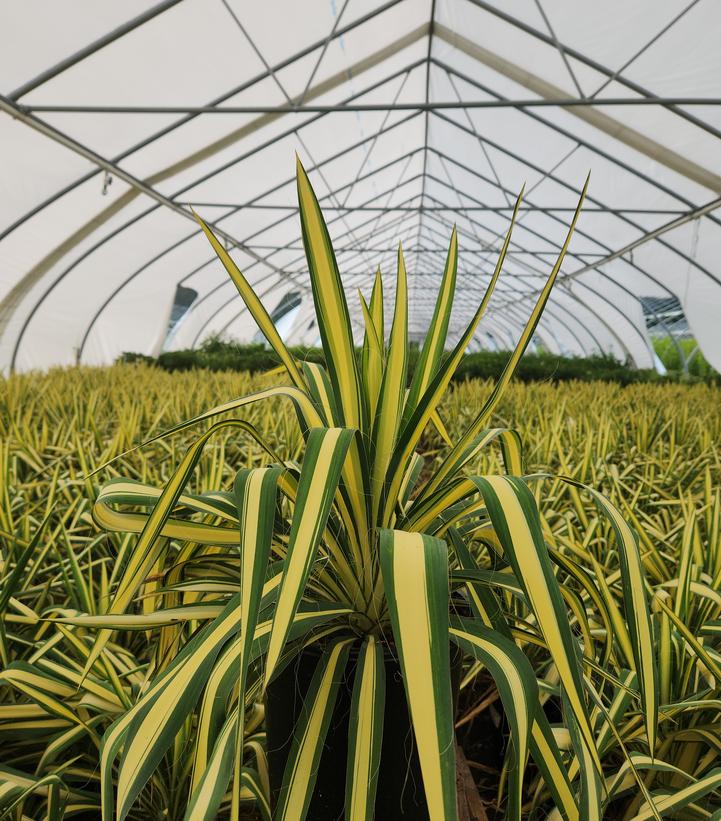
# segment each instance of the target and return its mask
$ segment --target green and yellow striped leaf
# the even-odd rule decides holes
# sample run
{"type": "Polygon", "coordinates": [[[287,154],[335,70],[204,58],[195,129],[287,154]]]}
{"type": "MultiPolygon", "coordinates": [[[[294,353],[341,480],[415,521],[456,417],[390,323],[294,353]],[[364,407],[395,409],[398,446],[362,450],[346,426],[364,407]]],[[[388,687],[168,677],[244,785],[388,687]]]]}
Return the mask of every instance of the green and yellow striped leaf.
{"type": "Polygon", "coordinates": [[[372,494],[372,521],[376,523],[381,502],[382,489],[391,457],[403,411],[404,391],[398,386],[405,386],[407,365],[408,306],[406,269],[401,245],[399,246],[397,257],[398,268],[397,273],[395,309],[378,403],[373,427],[371,452],[372,470],[371,490],[372,494]]]}
{"type": "Polygon", "coordinates": [[[542,535],[540,520],[533,496],[525,483],[520,478],[503,476],[487,476],[474,479],[485,501],[491,521],[518,580],[523,586],[529,603],[538,621],[538,625],[554,662],[567,697],[571,713],[578,725],[581,738],[598,772],[601,768],[589,719],[579,661],[579,649],[572,634],[561,594],[542,535]]]}
{"type": "Polygon", "coordinates": [[[345,798],[345,821],[372,821],[375,817],[375,798],[379,772],[385,701],[385,668],[383,646],[373,635],[368,635],[360,649],[355,673],[349,722],[349,738],[345,798]]]}
{"type": "Polygon", "coordinates": [[[305,385],[302,375],[294,358],[280,336],[264,306],[252,287],[219,240],[215,236],[209,226],[194,211],[193,214],[236,287],[253,318],[268,342],[278,355],[296,387],[304,390],[305,385]]]}
{"type": "Polygon", "coordinates": [[[506,818],[521,820],[523,797],[523,775],[528,754],[532,725],[538,702],[538,688],[535,675],[527,658],[513,642],[476,619],[455,619],[451,621],[450,632],[451,639],[463,650],[485,665],[496,683],[510,725],[513,744],[513,758],[510,768],[510,790],[506,818]]]}
{"type": "MultiPolygon", "coordinates": [[[[213,425],[189,448],[180,464],[165,486],[160,497],[148,517],[107,612],[108,615],[120,614],[124,612],[135,594],[158,559],[163,548],[163,543],[160,538],[171,512],[178,501],[209,439],[219,431],[234,427],[245,430],[248,424],[238,420],[224,420],[213,425]]],[[[101,630],[96,637],[93,648],[86,663],[85,672],[86,674],[99,656],[113,632],[109,630],[101,630]]]]}
{"type": "Polygon", "coordinates": [[[495,269],[480,305],[456,345],[432,378],[426,389],[402,426],[389,468],[385,491],[385,498],[381,522],[386,526],[391,523],[408,462],[417,444],[449,383],[485,312],[498,280],[507,252],[520,201],[520,196],[513,213],[510,225],[497,261],[495,269]]]}
{"type": "MultiPolygon", "coordinates": [[[[715,790],[721,786],[721,768],[715,768],[689,786],[666,793],[656,793],[653,797],[655,808],[661,817],[673,814],[715,790]]],[[[646,803],[630,821],[645,821],[650,818],[654,817],[654,809],[646,803]]]]}
{"type": "Polygon", "coordinates": [[[654,636],[646,590],[645,575],[636,536],[617,508],[604,496],[594,489],[563,476],[563,481],[588,491],[601,511],[611,524],[617,542],[622,578],[624,608],[632,649],[644,713],[644,718],[650,753],[653,757],[656,744],[658,717],[659,691],[654,636]]]}
{"type": "MultiPolygon", "coordinates": [[[[584,185],[571,223],[566,238],[552,270],[541,292],[518,342],[491,394],[473,421],[448,455],[436,474],[435,481],[439,482],[456,473],[459,465],[469,446],[492,415],[515,371],[516,367],[527,347],[539,322],[564,259],[584,201],[589,182],[590,174],[584,185]]],[[[522,197],[521,192],[514,213],[514,219],[522,197]]],[[[512,220],[508,238],[514,225],[512,220]]]]}
{"type": "Polygon", "coordinates": [[[344,291],[330,237],[315,194],[299,158],[297,162],[297,184],[302,233],[312,288],[318,326],[326,356],[326,364],[345,426],[365,430],[363,422],[363,405],[351,323],[344,291]]]}
{"type": "Polygon", "coordinates": [[[404,414],[404,422],[415,409],[420,398],[425,392],[437,370],[444,351],[455,291],[458,253],[458,242],[456,226],[453,227],[444,272],[431,321],[427,331],[411,384],[404,414]]]}
{"type": "Polygon", "coordinates": [[[239,791],[242,762],[242,748],[244,737],[244,717],[245,691],[252,644],[256,629],[267,568],[270,556],[277,496],[277,482],[282,470],[276,466],[239,471],[234,487],[239,523],[240,557],[240,623],[239,628],[241,643],[240,665],[238,685],[238,701],[240,705],[235,736],[236,758],[236,774],[234,785],[239,791]]]}
{"type": "Polygon", "coordinates": [[[398,652],[417,745],[430,821],[455,821],[457,814],[456,800],[454,720],[450,678],[450,653],[448,627],[448,556],[445,542],[424,534],[393,530],[381,529],[379,546],[382,575],[395,644],[398,652]]]}
{"type": "Polygon", "coordinates": [[[309,435],[301,471],[286,558],[273,621],[273,626],[266,662],[266,683],[271,679],[287,638],[296,611],[305,587],[331,507],[338,484],[342,468],[354,431],[340,428],[321,428],[312,430],[309,435]]]}
{"type": "Polygon", "coordinates": [[[365,323],[365,331],[361,357],[361,371],[365,393],[368,404],[368,420],[374,420],[376,412],[376,408],[382,380],[384,357],[384,329],[383,292],[381,274],[378,268],[375,278],[369,306],[365,301],[362,294],[359,295],[365,323]]]}
{"type": "Polygon", "coordinates": [[[295,731],[283,778],[283,782],[274,816],[279,821],[304,821],[315,784],[321,754],[353,640],[346,639],[334,642],[323,652],[304,700],[302,712],[295,731]]]}

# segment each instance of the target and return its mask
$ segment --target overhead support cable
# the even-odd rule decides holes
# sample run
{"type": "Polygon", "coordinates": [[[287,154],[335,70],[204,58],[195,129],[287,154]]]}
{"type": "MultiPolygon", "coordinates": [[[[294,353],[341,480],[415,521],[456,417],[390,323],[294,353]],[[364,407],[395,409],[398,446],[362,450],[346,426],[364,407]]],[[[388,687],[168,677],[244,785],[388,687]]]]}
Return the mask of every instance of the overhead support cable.
{"type": "MultiPolygon", "coordinates": [[[[352,206],[324,204],[323,211],[366,212],[393,212],[406,210],[417,212],[432,211],[510,213],[515,209],[515,205],[497,206],[484,205],[400,206],[352,206]]],[[[235,202],[197,201],[178,201],[182,205],[196,208],[241,208],[250,210],[297,211],[297,206],[276,204],[250,204],[235,202]]],[[[683,209],[649,208],[617,208],[590,206],[584,207],[584,213],[632,214],[653,215],[679,215],[687,213],[683,209]]],[[[536,205],[528,206],[520,205],[518,212],[551,213],[574,213],[577,208],[569,206],[546,206],[536,205]]],[[[417,153],[423,149],[422,145],[408,154],[417,153]]]]}

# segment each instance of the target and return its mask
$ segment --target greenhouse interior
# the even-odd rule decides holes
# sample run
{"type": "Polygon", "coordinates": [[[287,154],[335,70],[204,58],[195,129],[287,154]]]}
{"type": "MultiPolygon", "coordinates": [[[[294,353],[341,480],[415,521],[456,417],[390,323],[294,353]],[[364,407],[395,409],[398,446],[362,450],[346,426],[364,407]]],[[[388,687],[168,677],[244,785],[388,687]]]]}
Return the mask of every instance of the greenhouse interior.
{"type": "Polygon", "coordinates": [[[0,815],[0,819],[414,821],[721,819],[721,50],[721,6],[711,0],[636,1],[490,0],[125,0],[0,3],[0,815]]]}

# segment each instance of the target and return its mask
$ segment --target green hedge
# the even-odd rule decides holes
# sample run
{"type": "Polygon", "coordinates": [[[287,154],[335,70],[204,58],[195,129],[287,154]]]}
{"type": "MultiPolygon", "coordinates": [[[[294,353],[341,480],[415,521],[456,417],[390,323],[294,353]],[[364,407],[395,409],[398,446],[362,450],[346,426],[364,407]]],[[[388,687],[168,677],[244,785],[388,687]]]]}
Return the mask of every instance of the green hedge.
{"type": "MultiPolygon", "coordinates": [[[[673,373],[663,379],[654,370],[642,370],[630,368],[611,357],[603,356],[584,358],[558,356],[548,353],[526,353],[519,364],[515,378],[522,381],[604,380],[625,384],[644,382],[673,381],[719,381],[718,375],[711,371],[702,375],[685,377],[673,373]]],[[[170,371],[184,371],[194,369],[206,369],[216,371],[236,370],[254,373],[267,371],[279,365],[279,359],[272,350],[261,344],[239,345],[212,338],[198,349],[189,349],[162,353],[157,359],[140,354],[124,353],[118,360],[126,362],[143,362],[170,371]]],[[[484,351],[464,356],[454,377],[457,381],[474,378],[499,379],[510,353],[484,351]]],[[[291,348],[297,359],[324,363],[321,349],[305,348],[291,348]]],[[[409,377],[412,373],[419,353],[416,347],[410,349],[409,377]]]]}

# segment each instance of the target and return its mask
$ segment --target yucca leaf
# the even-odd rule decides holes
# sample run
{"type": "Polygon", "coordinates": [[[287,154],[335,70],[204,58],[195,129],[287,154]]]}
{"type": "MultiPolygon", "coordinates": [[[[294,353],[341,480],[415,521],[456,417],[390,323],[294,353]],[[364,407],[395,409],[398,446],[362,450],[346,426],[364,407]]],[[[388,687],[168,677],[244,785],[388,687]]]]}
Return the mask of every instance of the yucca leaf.
{"type": "Polygon", "coordinates": [[[711,654],[711,653],[674,612],[665,603],[658,594],[654,601],[654,605],[664,612],[675,627],[680,635],[694,654],[704,665],[708,671],[714,678],[720,687],[721,685],[721,664],[711,654]]]}
{"type": "Polygon", "coordinates": [[[222,263],[255,321],[268,342],[278,355],[296,387],[301,389],[305,387],[302,375],[294,358],[288,350],[274,325],[272,320],[253,288],[236,265],[222,244],[215,236],[209,226],[193,211],[194,217],[201,227],[218,257],[222,263]]]}
{"type": "Polygon", "coordinates": [[[639,685],[650,752],[653,757],[656,744],[659,699],[658,678],[653,630],[646,592],[645,576],[637,541],[635,535],[617,508],[596,490],[564,477],[564,481],[589,491],[596,504],[611,524],[616,540],[621,568],[624,608],[632,645],[633,657],[639,685]]]}
{"type": "Polygon", "coordinates": [[[325,649],[320,658],[304,701],[301,716],[296,727],[283,778],[283,782],[274,817],[279,821],[304,821],[316,779],[321,754],[353,640],[347,639],[335,642],[325,649]]]}
{"type": "Polygon", "coordinates": [[[477,619],[455,619],[451,621],[450,632],[451,639],[463,650],[485,665],[493,678],[499,691],[506,715],[510,723],[514,757],[511,767],[509,799],[506,815],[509,819],[521,819],[523,791],[523,776],[527,758],[533,720],[538,702],[538,688],[536,678],[527,658],[515,644],[497,631],[487,627],[477,619]]]}
{"type": "MultiPolygon", "coordinates": [[[[126,751],[121,762],[118,783],[119,814],[127,810],[171,742],[174,734],[192,709],[199,690],[206,686],[212,691],[210,701],[224,712],[225,699],[215,699],[218,689],[211,684],[227,674],[230,688],[237,682],[242,639],[235,639],[231,646],[236,653],[225,652],[221,659],[225,667],[214,662],[222,648],[231,636],[236,635],[240,621],[239,597],[235,596],[229,601],[221,615],[211,624],[194,635],[153,683],[140,700],[110,727],[103,738],[101,749],[101,780],[103,821],[111,821],[114,814],[112,779],[112,765],[124,742],[126,751]]],[[[290,635],[291,640],[300,637],[307,631],[339,616],[348,615],[349,609],[330,603],[326,608],[316,605],[296,616],[290,635]]],[[[266,652],[272,621],[265,621],[256,628],[251,660],[266,652]]],[[[201,720],[200,738],[208,739],[201,720]]],[[[203,774],[199,770],[198,781],[203,774]]]]}
{"type": "MultiPolygon", "coordinates": [[[[715,768],[689,786],[665,794],[656,793],[653,797],[656,810],[663,816],[675,813],[721,786],[721,768],[715,768]]],[[[638,814],[633,817],[630,821],[644,821],[654,816],[653,809],[647,804],[640,809],[638,814]]]]}
{"type": "MultiPolygon", "coordinates": [[[[365,494],[367,470],[365,466],[365,449],[359,446],[357,440],[351,443],[349,457],[343,464],[340,497],[336,500],[339,513],[345,527],[349,542],[348,554],[355,564],[355,571],[350,567],[346,556],[339,545],[334,545],[333,553],[337,571],[352,600],[361,607],[363,599],[361,588],[362,577],[360,572],[364,565],[363,547],[368,545],[365,534],[354,511],[360,512],[361,521],[365,521],[367,508],[365,494]]],[[[332,387],[325,369],[313,363],[304,363],[304,370],[311,394],[319,409],[328,421],[329,426],[337,424],[341,417],[336,405],[332,387]]]]}
{"type": "Polygon", "coordinates": [[[299,158],[297,158],[297,178],[298,198],[303,239],[313,294],[318,326],[326,356],[326,364],[345,426],[365,430],[363,422],[363,404],[353,339],[352,328],[344,291],[330,237],[315,194],[299,158]]]}
{"type": "Polygon", "coordinates": [[[540,704],[537,707],[532,728],[531,751],[534,760],[541,773],[544,783],[552,795],[556,808],[561,816],[568,821],[580,821],[578,805],[574,796],[569,776],[563,764],[557,742],[554,737],[553,732],[540,704]]]}
{"type": "Polygon", "coordinates": [[[360,298],[366,327],[362,351],[361,364],[361,372],[368,404],[369,421],[375,419],[376,407],[382,379],[384,352],[384,319],[383,290],[380,267],[376,273],[369,306],[360,294],[360,298]]]}
{"type": "Polygon", "coordinates": [[[455,740],[450,678],[450,654],[448,628],[448,556],[444,541],[419,533],[381,529],[379,546],[382,575],[395,643],[400,660],[406,694],[414,730],[429,813],[431,821],[455,821],[457,814],[455,780],[455,740]]]}
{"type": "MultiPolygon", "coordinates": [[[[237,546],[237,528],[224,527],[217,525],[210,525],[168,516],[160,528],[157,538],[173,538],[201,544],[237,546]]],[[[115,510],[111,505],[118,502],[113,485],[102,488],[93,507],[92,514],[94,522],[101,528],[109,532],[126,533],[142,533],[150,520],[148,515],[115,510]]]]}
{"type": "Polygon", "coordinates": [[[408,353],[408,312],[407,279],[402,247],[399,245],[397,256],[397,274],[395,308],[385,365],[373,428],[371,453],[372,465],[371,491],[372,495],[372,521],[376,523],[381,499],[381,492],[397,435],[403,409],[408,353]]]}
{"type": "MultiPolygon", "coordinates": [[[[129,562],[125,569],[107,613],[111,615],[123,613],[158,558],[162,549],[162,542],[158,541],[168,518],[181,495],[209,439],[218,432],[232,427],[245,429],[246,424],[239,420],[225,420],[214,424],[210,429],[200,436],[187,451],[178,467],[165,486],[161,495],[146,521],[129,562]]],[[[86,663],[85,675],[100,655],[112,632],[108,630],[101,630],[96,637],[93,648],[86,663]]]]}
{"type": "MultiPolygon", "coordinates": [[[[64,817],[64,812],[70,793],[60,777],[55,774],[50,774],[40,778],[28,775],[3,764],[0,768],[0,819],[7,819],[14,817],[28,818],[20,810],[27,799],[34,795],[46,796],[46,807],[44,818],[48,821],[61,821],[64,817]]],[[[72,792],[73,797],[79,797],[83,794],[72,792]]]]}
{"type": "Polygon", "coordinates": [[[238,706],[231,712],[216,740],[206,768],[192,792],[185,811],[185,821],[213,821],[217,816],[219,807],[227,790],[232,773],[236,756],[237,734],[242,721],[242,710],[238,706]]]}
{"type": "Polygon", "coordinates": [[[242,774],[241,785],[243,791],[248,793],[250,798],[254,801],[255,806],[260,812],[262,821],[271,821],[271,813],[269,799],[267,792],[263,790],[263,785],[257,773],[249,769],[244,769],[242,774]]]}
{"type": "MultiPolygon", "coordinates": [[[[527,347],[539,322],[562,264],[584,202],[589,181],[590,174],[585,183],[565,240],[552,270],[541,292],[518,342],[491,394],[471,424],[457,442],[440,467],[434,478],[435,483],[439,483],[457,471],[469,446],[490,418],[512,377],[516,367],[527,347]]],[[[519,195],[514,217],[521,199],[519,195]]],[[[510,232],[513,226],[512,220],[510,232]]]]}
{"type": "MultiPolygon", "coordinates": [[[[523,475],[523,451],[520,436],[516,430],[505,428],[494,428],[479,432],[477,437],[469,443],[464,453],[459,456],[456,472],[474,459],[487,447],[496,441],[500,444],[505,470],[510,475],[523,475]]],[[[443,497],[439,494],[448,486],[452,486],[448,478],[445,482],[437,481],[435,474],[429,480],[414,501],[414,505],[409,514],[410,518],[417,515],[416,509],[427,503],[430,498],[437,494],[439,499],[443,497]]]]}
{"type": "MultiPolygon", "coordinates": [[[[561,815],[568,821],[576,821],[579,816],[569,777],[563,765],[560,754],[551,729],[540,704],[537,700],[534,706],[529,743],[534,761],[538,767],[561,815]]],[[[453,527],[447,532],[463,571],[456,571],[451,575],[459,576],[464,572],[468,577],[469,604],[476,618],[480,618],[486,626],[490,626],[508,641],[512,641],[512,636],[497,600],[485,586],[486,579],[490,585],[505,587],[514,577],[509,574],[480,570],[475,564],[467,547],[453,527]],[[509,575],[509,581],[500,578],[509,575]],[[477,583],[474,579],[485,580],[477,583]]]]}
{"type": "MultiPolygon", "coordinates": [[[[233,693],[238,681],[238,668],[241,658],[242,638],[237,638],[228,644],[219,656],[207,681],[199,713],[191,788],[196,789],[208,765],[209,758],[221,727],[227,716],[226,706],[233,693]]],[[[289,641],[294,641],[338,618],[346,618],[352,611],[348,608],[329,602],[324,604],[302,605],[302,610],[296,613],[289,635],[289,641]]],[[[272,625],[272,620],[264,620],[256,628],[249,662],[255,661],[267,652],[272,625]]],[[[285,653],[278,665],[282,665],[291,657],[285,653]]]]}
{"type": "Polygon", "coordinates": [[[508,232],[498,258],[495,269],[483,298],[476,312],[454,348],[439,368],[413,410],[403,422],[389,467],[386,483],[382,522],[386,525],[390,524],[407,464],[419,440],[449,383],[485,312],[494,290],[504,262],[521,197],[514,210],[508,232]]]}
{"type": "Polygon", "coordinates": [[[140,615],[127,615],[127,614],[96,616],[80,614],[75,616],[62,616],[51,619],[54,623],[67,624],[88,628],[116,630],[128,630],[145,631],[149,629],[196,620],[211,620],[217,617],[224,609],[225,601],[220,603],[196,604],[185,605],[140,615]]]}
{"type": "Polygon", "coordinates": [[[430,421],[435,428],[437,432],[443,440],[449,447],[453,447],[453,442],[447,429],[446,426],[436,408],[431,414],[430,421]]]}
{"type": "Polygon", "coordinates": [[[567,696],[571,714],[577,723],[584,744],[598,772],[601,768],[588,715],[579,663],[579,650],[572,635],[559,588],[542,535],[539,515],[531,492],[520,478],[502,476],[488,476],[474,479],[485,501],[493,526],[514,569],[516,577],[523,586],[567,696]]]}
{"type": "MultiPolygon", "coordinates": [[[[233,598],[222,614],[199,635],[192,652],[186,652],[179,663],[172,668],[172,675],[161,677],[151,693],[139,703],[139,709],[132,710],[121,719],[116,730],[104,743],[116,744],[121,739],[114,738],[120,729],[124,736],[124,749],[118,770],[117,791],[118,819],[124,821],[141,790],[171,744],[180,726],[194,708],[223,645],[237,629],[240,616],[237,598],[233,598]]],[[[104,809],[107,798],[103,800],[104,809]]]]}
{"type": "Polygon", "coordinates": [[[308,386],[309,392],[324,420],[326,426],[330,427],[339,423],[341,417],[336,406],[333,389],[326,371],[321,365],[311,362],[303,362],[303,370],[308,386]]]}
{"type": "Polygon", "coordinates": [[[629,755],[629,759],[623,762],[616,773],[607,777],[605,790],[609,801],[617,797],[626,790],[637,788],[637,780],[631,767],[637,771],[651,771],[671,774],[686,781],[694,780],[692,776],[674,765],[663,762],[642,753],[631,751],[629,755]]]}
{"type": "MultiPolygon", "coordinates": [[[[297,158],[297,187],[301,226],[318,325],[339,419],[336,424],[366,432],[368,428],[368,410],[363,391],[355,352],[352,328],[344,291],[327,227],[314,192],[299,158],[297,158]]],[[[352,514],[357,562],[363,565],[370,564],[369,521],[370,509],[369,474],[365,461],[365,447],[361,438],[352,441],[348,463],[344,465],[343,482],[352,514]]],[[[370,587],[370,572],[366,572],[366,587],[370,587]]]]}
{"type": "MultiPolygon", "coordinates": [[[[304,390],[288,386],[279,386],[260,390],[216,406],[193,417],[175,425],[147,439],[139,445],[122,452],[88,472],[88,476],[92,476],[119,459],[125,457],[131,453],[156,441],[161,440],[201,422],[211,419],[216,416],[243,408],[265,400],[280,397],[290,399],[296,411],[302,432],[306,434],[311,427],[323,427],[323,421],[310,397],[304,390]]],[[[252,436],[251,426],[246,422],[241,423],[252,436]]],[[[265,447],[262,437],[258,443],[265,447]]]]}
{"type": "Polygon", "coordinates": [[[238,722],[235,734],[236,768],[235,786],[239,791],[242,760],[242,748],[244,736],[244,718],[245,690],[252,643],[255,635],[264,583],[271,550],[277,494],[277,484],[281,471],[277,466],[239,471],[235,481],[234,490],[238,512],[240,545],[240,630],[241,648],[238,687],[238,722]]]}
{"type": "MultiPolygon", "coordinates": [[[[601,770],[597,767],[589,748],[580,734],[578,721],[573,717],[569,716],[565,723],[572,741],[573,748],[576,753],[576,760],[579,764],[581,784],[579,799],[579,810],[580,818],[584,821],[602,821],[603,816],[602,805],[602,789],[601,770]]],[[[570,710],[567,694],[564,690],[561,696],[565,714],[570,710]]]]}
{"type": "Polygon", "coordinates": [[[368,635],[360,649],[355,673],[349,722],[349,737],[345,796],[345,821],[372,821],[375,817],[375,798],[379,772],[385,701],[385,667],[383,647],[374,636],[368,635]]]}
{"type": "Polygon", "coordinates": [[[266,682],[270,681],[283,648],[313,563],[338,484],[344,460],[354,434],[354,430],[338,428],[322,429],[313,429],[309,435],[300,475],[292,525],[273,622],[273,626],[266,663],[266,682]]]}
{"type": "Polygon", "coordinates": [[[32,538],[19,556],[12,570],[5,578],[0,589],[0,621],[2,621],[2,617],[6,610],[11,597],[18,592],[21,579],[29,561],[33,558],[46,527],[51,517],[52,516],[48,513],[34,533],[32,538]]]}
{"type": "MultiPolygon", "coordinates": [[[[507,624],[500,611],[500,607],[492,592],[485,587],[483,583],[479,584],[475,580],[467,579],[466,587],[468,595],[468,602],[475,617],[481,620],[486,627],[495,627],[506,639],[511,640],[511,634],[507,624]]],[[[446,531],[462,572],[474,572],[479,570],[467,546],[453,526],[446,531]]],[[[459,571],[454,571],[452,577],[458,578],[459,571]]],[[[481,571],[485,573],[493,573],[493,571],[481,571]]]]}
{"type": "Polygon", "coordinates": [[[456,227],[454,226],[451,236],[445,267],[434,310],[415,369],[405,407],[404,422],[415,409],[420,398],[425,392],[437,370],[444,351],[455,291],[458,251],[458,243],[456,227]]]}

